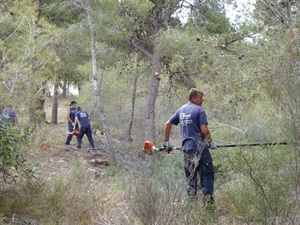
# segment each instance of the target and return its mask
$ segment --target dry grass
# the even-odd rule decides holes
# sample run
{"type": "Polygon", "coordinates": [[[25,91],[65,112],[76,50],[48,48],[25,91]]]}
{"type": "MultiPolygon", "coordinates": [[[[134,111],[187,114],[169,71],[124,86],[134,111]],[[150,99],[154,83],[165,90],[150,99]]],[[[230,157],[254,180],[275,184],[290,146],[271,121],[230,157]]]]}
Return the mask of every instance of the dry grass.
{"type": "MultiPolygon", "coordinates": [[[[239,218],[229,218],[228,212],[222,212],[220,207],[226,209],[227,202],[220,203],[216,211],[206,210],[200,201],[195,203],[187,201],[185,194],[184,175],[173,170],[176,163],[176,153],[166,157],[162,154],[158,156],[148,156],[144,159],[139,157],[137,153],[141,147],[119,141],[114,141],[117,147],[116,156],[119,163],[117,166],[99,164],[101,160],[108,161],[109,155],[105,148],[105,137],[99,135],[94,137],[96,144],[100,146],[100,150],[97,155],[92,155],[86,150],[89,146],[88,141],[85,136],[82,151],[73,150],[65,151],[64,141],[67,135],[66,131],[67,127],[64,118],[65,109],[68,103],[60,103],[59,118],[60,123],[56,125],[46,124],[34,133],[33,138],[27,153],[27,160],[36,173],[37,178],[26,182],[20,181],[16,184],[8,185],[2,185],[0,191],[0,224],[45,224],[80,225],[84,224],[115,225],[134,225],[151,224],[163,225],[168,224],[172,225],[187,224],[243,224],[239,218]],[[40,148],[40,143],[45,140],[47,144],[45,149],[40,148]]],[[[47,116],[49,113],[51,104],[47,102],[47,116]]],[[[75,147],[76,139],[71,141],[75,147]]]]}

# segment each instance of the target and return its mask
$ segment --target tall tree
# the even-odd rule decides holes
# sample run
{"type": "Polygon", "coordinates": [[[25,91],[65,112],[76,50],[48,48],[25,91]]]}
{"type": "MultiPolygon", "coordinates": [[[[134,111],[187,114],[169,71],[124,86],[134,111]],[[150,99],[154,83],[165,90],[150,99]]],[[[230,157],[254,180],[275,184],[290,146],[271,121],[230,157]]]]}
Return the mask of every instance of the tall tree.
{"type": "Polygon", "coordinates": [[[54,84],[53,99],[52,110],[51,119],[51,123],[56,124],[58,123],[58,103],[59,85],[59,80],[60,76],[59,76],[61,68],[61,53],[62,55],[61,45],[55,45],[56,51],[56,56],[57,54],[56,61],[56,65],[54,71],[54,84]]]}
{"type": "Polygon", "coordinates": [[[144,1],[128,1],[114,2],[115,8],[117,10],[113,15],[118,15],[119,17],[112,20],[110,15],[106,14],[106,22],[109,21],[111,28],[105,35],[103,38],[108,43],[112,45],[119,46],[125,50],[130,51],[136,51],[142,54],[151,63],[152,71],[149,80],[148,93],[145,108],[145,139],[155,141],[156,136],[155,119],[155,105],[159,86],[163,68],[164,54],[161,47],[160,38],[163,33],[169,31],[174,23],[173,17],[175,13],[182,5],[184,1],[176,0],[158,0],[144,1]],[[106,38],[112,35],[114,35],[114,38],[106,38]]]}
{"type": "Polygon", "coordinates": [[[23,0],[19,1],[7,1],[2,5],[1,9],[4,13],[1,13],[2,29],[2,36],[3,64],[4,70],[2,78],[12,85],[7,91],[18,97],[15,102],[22,103],[28,106],[29,114],[29,119],[32,124],[38,124],[45,121],[44,100],[45,102],[45,91],[48,79],[52,76],[55,55],[50,47],[49,43],[53,40],[55,29],[48,23],[42,19],[38,20],[38,7],[37,2],[28,0],[23,0]]]}
{"type": "MultiPolygon", "coordinates": [[[[109,23],[112,28],[103,39],[114,34],[114,38],[103,40],[108,43],[119,46],[128,51],[135,51],[143,54],[144,58],[148,60],[152,68],[151,76],[150,76],[145,108],[145,139],[155,141],[156,137],[156,119],[155,115],[156,107],[156,100],[159,89],[160,81],[163,76],[169,76],[169,81],[191,88],[196,86],[195,78],[199,75],[199,68],[203,67],[205,61],[209,62],[208,54],[201,48],[205,42],[201,41],[201,45],[197,44],[195,32],[191,29],[195,29],[196,23],[199,29],[197,31],[202,38],[207,38],[208,34],[212,34],[219,35],[227,32],[232,31],[228,20],[225,16],[224,7],[218,5],[219,1],[213,1],[214,4],[210,1],[191,3],[187,1],[173,0],[154,0],[150,1],[122,1],[116,8],[119,10],[115,13],[120,17],[109,23]],[[194,24],[195,26],[185,24],[184,26],[179,18],[181,10],[188,9],[184,16],[189,17],[189,9],[193,17],[200,20],[189,20],[188,24],[194,24]],[[216,24],[221,20],[221,25],[216,24]]],[[[106,16],[107,21],[110,16],[106,16]]]]}
{"type": "Polygon", "coordinates": [[[100,97],[100,90],[99,77],[97,73],[97,57],[96,50],[97,52],[96,45],[96,41],[95,26],[91,13],[92,13],[90,8],[89,7],[85,7],[86,13],[87,13],[89,29],[90,29],[91,45],[92,68],[92,78],[94,90],[95,99],[95,103],[96,107],[98,107],[100,112],[106,136],[108,149],[113,163],[116,163],[116,160],[113,147],[111,134],[110,131],[107,117],[105,111],[104,106],[100,97]]]}
{"type": "Polygon", "coordinates": [[[90,36],[90,48],[92,68],[92,74],[91,79],[93,87],[95,103],[95,105],[99,110],[103,125],[105,130],[105,134],[107,142],[107,146],[109,151],[112,162],[115,164],[117,163],[116,161],[113,144],[107,117],[100,95],[100,84],[98,72],[97,56],[96,33],[95,22],[93,18],[93,17],[95,13],[94,8],[96,8],[97,4],[97,2],[89,1],[84,1],[78,0],[72,3],[79,8],[83,9],[86,14],[87,22],[87,26],[89,30],[90,36]]]}
{"type": "Polygon", "coordinates": [[[66,29],[70,26],[77,23],[80,19],[83,12],[82,9],[74,8],[70,10],[69,8],[64,5],[64,1],[40,0],[38,7],[38,16],[39,20],[45,19],[49,23],[56,27],[56,33],[54,38],[51,43],[52,49],[56,55],[55,59],[57,63],[55,64],[53,82],[54,89],[53,96],[53,101],[51,119],[51,123],[57,124],[58,116],[58,101],[59,87],[62,86],[63,90],[63,96],[66,97],[67,88],[67,84],[75,83],[79,87],[83,79],[76,70],[77,69],[76,62],[82,62],[82,58],[77,61],[78,57],[71,53],[71,45],[68,40],[68,36],[74,31],[66,29]]]}

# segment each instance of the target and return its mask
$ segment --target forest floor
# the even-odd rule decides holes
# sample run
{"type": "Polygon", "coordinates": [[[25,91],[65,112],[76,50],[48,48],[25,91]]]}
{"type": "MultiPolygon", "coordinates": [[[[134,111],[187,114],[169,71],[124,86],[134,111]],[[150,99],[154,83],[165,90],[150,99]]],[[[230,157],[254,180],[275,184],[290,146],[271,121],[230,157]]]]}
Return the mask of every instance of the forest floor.
{"type": "MultiPolygon", "coordinates": [[[[67,123],[66,114],[68,106],[67,102],[64,101],[59,103],[58,116],[59,117],[57,125],[46,123],[41,126],[36,133],[36,142],[33,146],[27,153],[27,158],[29,162],[40,162],[38,167],[43,169],[39,173],[45,178],[55,175],[63,174],[65,170],[70,169],[74,160],[78,160],[82,162],[82,166],[84,170],[100,174],[105,173],[105,167],[112,164],[111,160],[111,155],[108,151],[105,135],[101,134],[100,130],[93,130],[93,137],[96,148],[97,146],[96,154],[91,152],[88,139],[85,134],[82,140],[82,147],[79,151],[76,147],[77,143],[76,136],[73,136],[70,146],[65,146],[65,141],[67,137],[67,123]]],[[[138,161],[141,161],[141,156],[138,154],[130,153],[126,152],[126,154],[114,149],[114,153],[117,163],[123,166],[132,168],[133,167],[140,167],[138,161]]],[[[46,112],[46,117],[47,121],[50,121],[52,103],[49,99],[45,104],[46,112]]],[[[118,148],[121,142],[117,140],[113,140],[114,147],[118,148]]],[[[142,152],[142,146],[141,148],[141,154],[142,152]]]]}
{"type": "MultiPolygon", "coordinates": [[[[107,174],[107,166],[112,164],[110,154],[107,149],[106,138],[100,131],[93,131],[93,137],[96,147],[98,147],[96,155],[90,151],[89,141],[85,135],[83,138],[82,150],[78,150],[76,147],[76,137],[74,136],[69,147],[64,145],[67,135],[66,111],[68,106],[68,102],[62,100],[59,104],[58,116],[59,120],[57,125],[47,123],[43,124],[33,135],[35,136],[35,143],[30,143],[31,148],[26,153],[26,158],[29,164],[34,167],[39,177],[42,177],[45,181],[49,181],[55,177],[59,177],[64,174],[72,170],[75,161],[80,163],[80,165],[84,171],[90,172],[96,174],[98,178],[105,180],[105,177],[110,175],[107,174]]],[[[138,170],[146,165],[148,161],[146,157],[152,157],[143,154],[141,145],[141,150],[138,154],[136,151],[126,152],[122,149],[123,143],[118,140],[113,140],[113,145],[115,146],[114,153],[118,166],[130,170],[138,170]]],[[[46,103],[46,117],[47,121],[50,121],[52,107],[52,103],[49,99],[46,103]]],[[[220,213],[217,220],[222,224],[226,224],[226,217],[220,213]]]]}

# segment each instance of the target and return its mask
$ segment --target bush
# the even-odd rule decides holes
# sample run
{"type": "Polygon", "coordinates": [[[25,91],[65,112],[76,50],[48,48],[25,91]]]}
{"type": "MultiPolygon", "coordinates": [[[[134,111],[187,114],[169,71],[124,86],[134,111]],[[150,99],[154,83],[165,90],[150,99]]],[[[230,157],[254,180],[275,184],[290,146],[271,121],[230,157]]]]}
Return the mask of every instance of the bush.
{"type": "Polygon", "coordinates": [[[224,152],[223,162],[228,165],[219,169],[226,169],[226,173],[228,177],[223,184],[219,184],[218,196],[221,207],[227,212],[232,220],[249,224],[253,222],[260,223],[276,224],[278,218],[282,223],[287,219],[292,218],[297,202],[291,193],[293,192],[294,180],[290,177],[297,171],[292,171],[291,157],[293,153],[289,147],[285,146],[272,146],[252,149],[246,148],[224,152]]]}
{"type": "Polygon", "coordinates": [[[29,137],[29,128],[27,127],[23,130],[19,129],[19,127],[15,127],[11,126],[6,127],[1,125],[0,128],[0,172],[3,177],[4,182],[15,180],[16,177],[21,175],[24,176],[32,175],[32,170],[27,167],[26,161],[23,156],[24,150],[27,145],[29,137]]]}

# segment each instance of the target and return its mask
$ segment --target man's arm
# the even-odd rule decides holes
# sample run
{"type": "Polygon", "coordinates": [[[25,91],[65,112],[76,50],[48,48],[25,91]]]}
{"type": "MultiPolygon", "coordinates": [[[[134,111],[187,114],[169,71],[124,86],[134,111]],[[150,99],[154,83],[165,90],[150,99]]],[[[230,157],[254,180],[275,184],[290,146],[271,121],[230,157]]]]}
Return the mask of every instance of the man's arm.
{"type": "Polygon", "coordinates": [[[171,151],[172,151],[173,146],[169,140],[172,127],[173,124],[169,121],[167,121],[165,125],[164,134],[164,145],[165,149],[169,154],[170,152],[171,151]]]}
{"type": "Polygon", "coordinates": [[[76,126],[76,125],[79,121],[78,116],[76,114],[75,117],[74,126],[76,126]]]}
{"type": "Polygon", "coordinates": [[[209,129],[207,125],[208,124],[204,124],[200,125],[201,132],[204,137],[208,142],[212,141],[211,134],[209,129]]]}
{"type": "Polygon", "coordinates": [[[72,123],[73,126],[75,126],[74,121],[72,121],[72,119],[70,117],[70,111],[71,113],[70,108],[68,108],[67,111],[67,118],[70,123],[72,123]]]}
{"type": "Polygon", "coordinates": [[[217,145],[215,143],[212,139],[210,131],[208,128],[207,124],[203,124],[201,125],[200,126],[202,135],[203,135],[208,144],[210,149],[217,149],[217,145]]]}
{"type": "Polygon", "coordinates": [[[165,125],[164,133],[164,137],[165,141],[169,141],[169,139],[172,127],[172,123],[169,121],[167,121],[165,125]]]}

